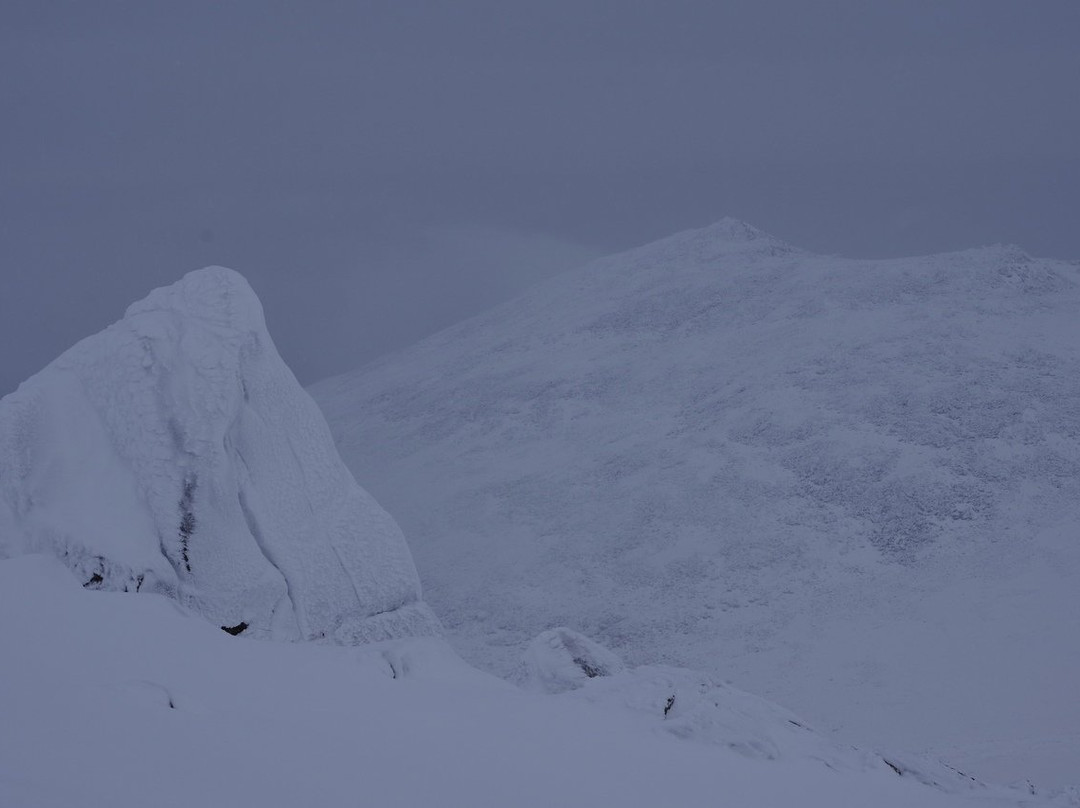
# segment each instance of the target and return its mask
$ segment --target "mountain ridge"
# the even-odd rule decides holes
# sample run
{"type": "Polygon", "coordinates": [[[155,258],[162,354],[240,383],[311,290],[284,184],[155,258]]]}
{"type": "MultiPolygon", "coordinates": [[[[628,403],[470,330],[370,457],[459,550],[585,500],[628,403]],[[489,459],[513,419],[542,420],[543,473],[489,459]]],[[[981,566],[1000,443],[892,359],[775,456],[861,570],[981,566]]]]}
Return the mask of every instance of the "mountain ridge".
{"type": "MultiPolygon", "coordinates": [[[[824,722],[827,701],[848,727],[873,730],[867,706],[907,690],[926,698],[918,717],[947,735],[949,722],[979,722],[926,693],[931,681],[913,660],[897,662],[888,641],[851,613],[862,610],[908,637],[905,618],[930,625],[924,604],[969,586],[977,602],[1052,556],[1074,577],[1080,563],[1054,525],[1072,523],[1080,476],[1080,298],[1076,265],[1030,257],[1017,247],[999,246],[907,259],[847,260],[799,252],[735,220],[682,233],[548,280],[513,300],[361,369],[311,386],[348,465],[403,522],[429,595],[467,659],[508,674],[517,648],[544,629],[566,624],[610,646],[633,664],[662,661],[715,671],[824,722]],[[828,677],[817,696],[783,669],[812,662],[828,677]],[[843,675],[828,674],[814,637],[840,656],[843,675]],[[853,633],[852,648],[836,644],[846,625],[853,633]]],[[[978,638],[974,658],[1012,671],[993,694],[1021,712],[1023,683],[1041,642],[1080,640],[1062,613],[1044,614],[1061,590],[1055,581],[1016,613],[1046,623],[1024,639],[1019,618],[1004,620],[999,635],[965,604],[951,604],[950,631],[978,638]],[[1025,651],[1011,662],[998,649],[1005,635],[1025,651]]],[[[941,743],[896,706],[881,741],[919,745],[941,743]]],[[[937,662],[948,692],[962,693],[969,663],[947,654],[937,662]]],[[[1060,669],[1080,672],[1077,655],[1061,650],[1060,669]]],[[[912,653],[938,641],[915,634],[912,653]]]]}

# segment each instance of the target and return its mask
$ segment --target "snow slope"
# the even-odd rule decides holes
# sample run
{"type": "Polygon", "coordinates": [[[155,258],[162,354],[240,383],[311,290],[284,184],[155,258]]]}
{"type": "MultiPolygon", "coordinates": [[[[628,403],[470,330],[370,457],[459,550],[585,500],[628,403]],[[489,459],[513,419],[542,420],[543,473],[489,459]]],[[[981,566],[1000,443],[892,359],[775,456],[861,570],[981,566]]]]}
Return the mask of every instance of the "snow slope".
{"type": "Polygon", "coordinates": [[[544,629],[566,625],[600,641],[633,665],[660,662],[701,668],[789,706],[840,738],[942,755],[986,778],[1063,784],[1080,780],[1080,542],[1080,268],[1000,246],[906,260],[858,261],[809,255],[732,219],[591,264],[379,362],[311,387],[351,470],[402,523],[432,603],[465,658],[508,676],[529,640],[544,629]]]}
{"type": "Polygon", "coordinates": [[[167,593],[220,626],[265,637],[334,640],[345,643],[438,631],[437,622],[422,601],[413,561],[396,522],[357,486],[338,456],[323,417],[280,358],[268,334],[259,300],[238,273],[219,267],[200,270],[130,306],[123,319],[101,333],[80,342],[0,402],[0,557],[46,551],[62,558],[86,587],[167,593]]]}
{"type": "Polygon", "coordinates": [[[878,757],[831,745],[781,710],[721,684],[703,688],[685,671],[624,672],[561,696],[531,695],[466,666],[437,638],[394,640],[355,647],[260,642],[228,636],[161,596],[85,591],[54,558],[33,555],[0,561],[0,646],[6,653],[0,671],[0,805],[24,808],[247,806],[499,806],[754,806],[860,806],[940,808],[971,806],[1076,806],[1079,795],[1031,796],[1026,791],[985,787],[955,775],[943,789],[926,786],[908,769],[900,776],[878,757]],[[665,718],[660,704],[672,692],[678,700],[665,718]]]}

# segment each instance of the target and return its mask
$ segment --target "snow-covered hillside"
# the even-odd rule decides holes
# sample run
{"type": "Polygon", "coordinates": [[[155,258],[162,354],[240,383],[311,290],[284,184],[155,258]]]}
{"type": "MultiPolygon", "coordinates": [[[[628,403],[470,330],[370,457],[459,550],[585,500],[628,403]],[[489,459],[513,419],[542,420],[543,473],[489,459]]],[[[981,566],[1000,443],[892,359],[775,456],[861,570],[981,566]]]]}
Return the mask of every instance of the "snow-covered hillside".
{"type": "Polygon", "coordinates": [[[61,558],[87,588],[166,593],[232,632],[287,639],[328,639],[346,643],[436,632],[438,624],[422,600],[411,555],[395,522],[356,483],[339,458],[322,415],[278,355],[265,326],[261,305],[243,277],[219,267],[200,270],[132,305],[120,322],[75,346],[0,402],[0,558],[45,551],[61,558]]]}
{"type": "Polygon", "coordinates": [[[504,675],[512,673],[527,642],[542,630],[565,624],[605,643],[631,664],[662,662],[701,668],[779,701],[842,738],[941,754],[987,779],[1062,783],[1080,781],[1080,516],[1080,267],[1032,258],[1012,246],[903,260],[859,261],[806,255],[738,221],[727,220],[592,264],[366,368],[313,386],[348,467],[403,524],[431,601],[465,657],[504,675]]]}
{"type": "Polygon", "coordinates": [[[33,554],[0,562],[0,805],[17,808],[69,808],[73,806],[212,808],[295,806],[467,807],[634,806],[873,807],[1076,806],[1076,795],[1032,796],[1026,789],[989,788],[942,768],[938,788],[919,781],[926,776],[903,763],[831,745],[782,710],[722,684],[707,684],[685,671],[648,670],[599,679],[563,696],[529,694],[464,665],[439,638],[409,638],[353,647],[266,642],[230,637],[160,596],[86,591],[56,559],[33,554]]]}
{"type": "Polygon", "coordinates": [[[66,806],[446,806],[837,806],[1038,806],[1070,808],[1080,804],[1080,792],[988,785],[951,764],[894,750],[865,750],[838,743],[789,711],[709,674],[672,666],[627,664],[614,652],[564,626],[535,636],[512,670],[519,688],[466,665],[437,634],[438,623],[421,599],[408,551],[393,520],[359,489],[337,457],[323,419],[273,350],[255,294],[235,272],[211,267],[133,305],[120,323],[72,348],[0,405],[0,805],[39,808],[66,806]],[[263,642],[258,639],[334,639],[340,644],[263,642]]]}

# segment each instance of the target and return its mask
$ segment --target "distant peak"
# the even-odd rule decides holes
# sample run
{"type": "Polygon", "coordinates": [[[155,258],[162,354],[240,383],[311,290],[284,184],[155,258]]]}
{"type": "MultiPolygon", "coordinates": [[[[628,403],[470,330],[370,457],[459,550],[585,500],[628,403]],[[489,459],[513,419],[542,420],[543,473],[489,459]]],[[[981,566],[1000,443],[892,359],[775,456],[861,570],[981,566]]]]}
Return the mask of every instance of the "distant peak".
{"type": "Polygon", "coordinates": [[[745,256],[779,256],[802,252],[744,221],[730,217],[726,217],[710,225],[700,228],[683,231],[627,252],[647,261],[690,260],[696,263],[712,261],[733,254],[745,256]]]}
{"type": "Polygon", "coordinates": [[[660,244],[667,242],[690,243],[701,245],[713,245],[717,247],[742,249],[748,247],[752,249],[767,248],[772,252],[779,250],[787,252],[796,250],[768,233],[742,220],[731,217],[725,217],[709,225],[679,232],[655,243],[660,244]]]}
{"type": "Polygon", "coordinates": [[[744,221],[733,217],[724,217],[716,222],[693,232],[708,236],[715,239],[741,243],[764,240],[777,241],[774,237],[744,221]]]}

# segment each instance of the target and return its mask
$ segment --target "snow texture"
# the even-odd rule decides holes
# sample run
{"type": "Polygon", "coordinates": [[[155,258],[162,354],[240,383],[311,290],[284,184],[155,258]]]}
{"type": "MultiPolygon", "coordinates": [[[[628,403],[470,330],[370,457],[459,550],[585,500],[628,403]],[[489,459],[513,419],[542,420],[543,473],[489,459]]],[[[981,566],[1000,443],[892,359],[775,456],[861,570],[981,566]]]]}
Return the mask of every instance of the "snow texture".
{"type": "Polygon", "coordinates": [[[232,270],[214,267],[198,271],[132,305],[119,323],[79,343],[0,402],[0,557],[45,551],[61,558],[87,588],[163,593],[232,632],[281,639],[322,639],[350,643],[435,632],[438,624],[422,600],[413,562],[398,525],[356,483],[340,460],[322,415],[280,358],[266,330],[261,304],[244,279],[232,270]]]}
{"type": "Polygon", "coordinates": [[[312,386],[352,472],[403,522],[431,602],[466,659],[509,676],[529,640],[552,626],[571,626],[609,647],[630,665],[666,663],[701,669],[793,707],[839,739],[945,754],[984,777],[1067,784],[1080,772],[1080,699],[1080,543],[1080,266],[1035,258],[1010,245],[901,260],[849,260],[809,255],[736,220],[727,220],[588,265],[543,284],[510,302],[359,370],[312,386]]]}
{"type": "Polygon", "coordinates": [[[257,642],[227,636],[164,597],[84,591],[56,559],[36,555],[0,560],[0,685],[0,805],[22,808],[248,806],[434,806],[480,808],[691,806],[938,808],[1079,805],[1077,791],[1046,795],[981,785],[930,787],[905,764],[888,764],[873,754],[832,745],[781,708],[684,670],[649,669],[593,678],[581,689],[555,696],[526,693],[463,664],[440,638],[405,638],[355,647],[257,642]],[[663,707],[672,692],[677,698],[665,717],[663,707]]]}

